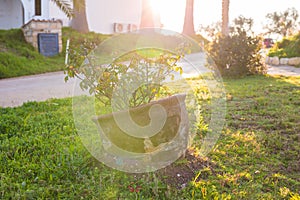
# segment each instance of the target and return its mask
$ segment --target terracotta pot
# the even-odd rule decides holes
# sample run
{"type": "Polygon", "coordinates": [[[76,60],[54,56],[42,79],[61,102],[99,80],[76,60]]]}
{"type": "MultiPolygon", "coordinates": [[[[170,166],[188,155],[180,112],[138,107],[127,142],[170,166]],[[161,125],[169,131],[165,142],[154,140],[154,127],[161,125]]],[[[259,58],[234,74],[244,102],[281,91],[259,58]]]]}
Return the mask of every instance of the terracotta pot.
{"type": "Polygon", "coordinates": [[[166,112],[166,120],[161,130],[151,137],[147,138],[134,137],[124,132],[118,125],[115,120],[114,116],[123,117],[128,117],[128,111],[122,111],[104,115],[98,116],[93,118],[94,122],[98,125],[103,143],[109,143],[110,148],[112,146],[129,152],[136,153],[144,153],[156,151],[160,147],[168,143],[174,139],[178,134],[186,135],[188,131],[188,115],[186,109],[185,102],[186,94],[179,94],[173,96],[154,101],[147,104],[129,109],[130,116],[135,123],[141,127],[146,126],[151,122],[149,115],[149,110],[153,105],[158,104],[164,108],[166,112]]]}

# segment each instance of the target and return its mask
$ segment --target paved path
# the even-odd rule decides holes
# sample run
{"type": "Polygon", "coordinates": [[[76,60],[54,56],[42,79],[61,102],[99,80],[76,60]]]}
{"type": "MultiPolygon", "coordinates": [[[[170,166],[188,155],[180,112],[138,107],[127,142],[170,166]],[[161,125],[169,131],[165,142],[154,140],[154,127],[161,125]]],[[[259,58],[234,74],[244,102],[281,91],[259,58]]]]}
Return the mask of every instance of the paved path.
{"type": "Polygon", "coordinates": [[[291,66],[272,66],[268,65],[268,74],[272,75],[276,75],[293,76],[300,76],[300,68],[298,68],[291,66]]]}
{"type": "MultiPolygon", "coordinates": [[[[52,73],[48,73],[39,75],[27,76],[15,78],[4,79],[0,80],[0,107],[10,107],[19,106],[28,101],[43,101],[50,98],[60,98],[69,97],[73,96],[73,90],[74,86],[78,87],[78,82],[80,81],[75,81],[75,79],[70,79],[66,84],[64,81],[65,76],[63,72],[56,72],[52,73]]],[[[300,76],[300,68],[297,68],[289,66],[275,66],[277,67],[268,66],[268,73],[273,75],[278,74],[278,75],[295,76],[300,76]]],[[[194,55],[190,55],[186,57],[186,59],[196,65],[202,64],[203,60],[197,61],[197,57],[194,55]]],[[[188,69],[183,68],[185,72],[189,75],[195,71],[191,67],[188,69]]],[[[205,69],[200,69],[200,73],[205,72],[205,69]]]]}
{"type": "Polygon", "coordinates": [[[68,97],[72,96],[75,83],[75,79],[71,79],[66,84],[64,81],[65,74],[61,71],[60,72],[56,72],[37,75],[27,76],[15,78],[11,78],[5,79],[0,80],[0,107],[10,107],[19,106],[28,101],[43,101],[50,98],[61,98],[68,97]]]}

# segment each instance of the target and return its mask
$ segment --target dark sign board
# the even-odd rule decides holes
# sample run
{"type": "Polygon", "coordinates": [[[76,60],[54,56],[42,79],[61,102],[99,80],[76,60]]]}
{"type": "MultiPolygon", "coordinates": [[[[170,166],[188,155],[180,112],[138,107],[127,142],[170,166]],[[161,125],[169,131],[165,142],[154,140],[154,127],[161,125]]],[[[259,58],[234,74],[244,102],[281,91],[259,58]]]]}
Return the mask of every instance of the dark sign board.
{"type": "Polygon", "coordinates": [[[57,55],[59,52],[59,46],[58,37],[58,33],[39,33],[38,36],[38,46],[39,52],[43,55],[48,57],[57,55]]]}

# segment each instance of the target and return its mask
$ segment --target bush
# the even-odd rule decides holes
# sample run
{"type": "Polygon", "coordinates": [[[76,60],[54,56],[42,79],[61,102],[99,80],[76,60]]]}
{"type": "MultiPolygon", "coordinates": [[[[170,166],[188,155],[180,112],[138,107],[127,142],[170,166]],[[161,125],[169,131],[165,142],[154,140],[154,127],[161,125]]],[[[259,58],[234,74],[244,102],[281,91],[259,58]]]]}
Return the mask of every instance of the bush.
{"type": "Polygon", "coordinates": [[[82,44],[70,46],[69,53],[69,61],[65,71],[66,75],[65,80],[76,77],[81,80],[80,85],[81,88],[90,92],[90,94],[94,94],[97,99],[106,105],[110,105],[112,99],[114,98],[117,107],[125,109],[129,101],[129,107],[134,107],[148,103],[153,100],[169,93],[168,89],[162,84],[165,80],[174,79],[174,72],[182,73],[182,68],[177,66],[177,62],[183,57],[185,52],[191,52],[190,43],[185,43],[184,37],[170,36],[166,36],[162,34],[153,32],[141,31],[140,33],[128,34],[123,34],[110,40],[104,42],[98,47],[99,42],[93,39],[83,41],[82,44]],[[148,47],[139,48],[139,45],[145,46],[162,43],[164,47],[170,48],[171,50],[163,50],[158,48],[148,47]],[[130,52],[123,47],[129,47],[130,52]]]}
{"type": "Polygon", "coordinates": [[[300,33],[299,33],[295,35],[287,38],[284,38],[280,41],[275,43],[274,47],[269,50],[268,56],[272,57],[277,56],[281,58],[287,58],[296,57],[300,57],[300,33]]]}
{"type": "Polygon", "coordinates": [[[240,31],[233,33],[228,36],[219,36],[209,45],[208,50],[212,59],[215,63],[222,76],[237,77],[253,74],[262,74],[266,73],[266,67],[262,60],[262,56],[258,53],[261,48],[261,40],[257,37],[248,36],[245,31],[240,30],[240,31]]]}
{"type": "Polygon", "coordinates": [[[281,49],[288,47],[290,44],[290,40],[286,38],[283,38],[282,41],[276,43],[277,47],[281,49]]]}

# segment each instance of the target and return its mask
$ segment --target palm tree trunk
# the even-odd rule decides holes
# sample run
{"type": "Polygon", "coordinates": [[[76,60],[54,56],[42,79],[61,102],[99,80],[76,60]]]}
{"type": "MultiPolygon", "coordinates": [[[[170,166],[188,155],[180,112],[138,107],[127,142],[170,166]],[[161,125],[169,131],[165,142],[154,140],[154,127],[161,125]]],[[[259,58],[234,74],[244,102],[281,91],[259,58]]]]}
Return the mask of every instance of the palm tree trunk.
{"type": "Polygon", "coordinates": [[[194,18],[193,14],[194,6],[194,0],[186,0],[186,5],[185,16],[183,30],[183,34],[190,36],[194,36],[195,35],[194,24],[194,18]]]}
{"type": "Polygon", "coordinates": [[[229,8],[230,0],[222,0],[222,33],[224,36],[228,36],[229,34],[229,8]]]}
{"type": "Polygon", "coordinates": [[[153,12],[151,7],[150,0],[142,0],[142,13],[141,17],[140,28],[153,28],[154,26],[153,16],[153,12]]]}
{"type": "Polygon", "coordinates": [[[73,0],[73,5],[74,13],[73,18],[71,23],[71,27],[75,30],[76,30],[81,33],[85,33],[89,32],[88,23],[87,24],[86,8],[86,4],[85,0],[73,0]]]}

